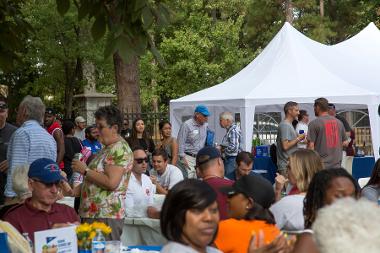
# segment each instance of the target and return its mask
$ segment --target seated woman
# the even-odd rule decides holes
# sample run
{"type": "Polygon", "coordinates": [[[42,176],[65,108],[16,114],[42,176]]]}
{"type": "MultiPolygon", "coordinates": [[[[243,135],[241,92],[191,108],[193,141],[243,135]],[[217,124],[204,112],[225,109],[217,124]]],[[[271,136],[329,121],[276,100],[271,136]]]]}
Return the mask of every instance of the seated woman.
{"type": "Polygon", "coordinates": [[[275,199],[273,187],[269,181],[259,175],[248,175],[242,177],[238,180],[230,187],[222,188],[221,191],[225,192],[228,196],[228,214],[230,218],[220,222],[215,244],[220,251],[224,252],[245,253],[247,252],[252,234],[259,234],[262,230],[266,243],[270,243],[280,234],[280,230],[276,227],[274,218],[269,209],[275,199]]]}
{"type": "Polygon", "coordinates": [[[303,230],[304,228],[303,206],[304,198],[309,186],[309,184],[315,174],[319,171],[323,169],[322,161],[319,155],[315,151],[304,149],[298,149],[289,157],[288,168],[288,179],[291,184],[297,187],[299,192],[300,193],[286,196],[271,206],[270,210],[274,215],[277,227],[283,230],[292,231],[303,230]]]}
{"type": "Polygon", "coordinates": [[[379,203],[378,202],[378,200],[380,196],[380,159],[378,159],[375,164],[369,181],[368,182],[363,188],[361,191],[361,196],[373,202],[379,203]]]}
{"type": "Polygon", "coordinates": [[[325,169],[315,174],[309,186],[304,202],[305,232],[301,234],[298,238],[292,253],[302,253],[306,252],[311,253],[315,253],[319,252],[313,236],[313,232],[311,228],[317,216],[317,213],[319,209],[334,202],[338,199],[346,197],[352,197],[356,198],[359,196],[360,188],[357,183],[345,169],[339,168],[337,169],[325,169]]]}
{"type": "Polygon", "coordinates": [[[169,242],[163,248],[161,252],[166,253],[195,253],[200,252],[205,253],[220,253],[220,251],[214,248],[209,246],[215,237],[219,220],[219,214],[216,200],[217,196],[214,190],[205,182],[193,179],[188,179],[178,183],[171,189],[166,197],[161,210],[160,224],[162,233],[169,242]]]}

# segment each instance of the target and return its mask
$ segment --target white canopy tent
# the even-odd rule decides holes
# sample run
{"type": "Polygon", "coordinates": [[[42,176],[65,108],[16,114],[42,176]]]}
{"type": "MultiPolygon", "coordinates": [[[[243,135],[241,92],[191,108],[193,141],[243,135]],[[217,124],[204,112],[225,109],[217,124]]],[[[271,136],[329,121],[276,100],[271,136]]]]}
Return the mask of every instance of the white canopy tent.
{"type": "Polygon", "coordinates": [[[170,115],[173,126],[173,134],[177,134],[180,126],[183,121],[183,116],[191,116],[196,104],[204,104],[208,106],[212,114],[209,120],[210,127],[216,130],[218,140],[222,137],[225,131],[218,126],[218,114],[226,110],[236,113],[240,113],[242,131],[244,136],[243,143],[246,150],[250,150],[253,131],[254,116],[255,112],[279,112],[287,101],[292,100],[302,104],[313,104],[315,99],[319,97],[325,97],[330,101],[345,107],[361,109],[366,108],[377,108],[378,94],[363,87],[355,85],[335,74],[315,55],[322,53],[328,54],[327,47],[306,37],[295,29],[287,22],[258,57],[237,74],[220,84],[183,97],[170,102],[170,115]]]}

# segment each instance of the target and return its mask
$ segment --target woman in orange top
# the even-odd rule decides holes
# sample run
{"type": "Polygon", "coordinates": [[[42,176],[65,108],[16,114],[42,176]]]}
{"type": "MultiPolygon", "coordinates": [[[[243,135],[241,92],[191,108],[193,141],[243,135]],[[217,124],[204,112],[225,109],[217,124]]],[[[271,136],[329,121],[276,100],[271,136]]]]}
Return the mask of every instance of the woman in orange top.
{"type": "Polygon", "coordinates": [[[273,188],[269,181],[258,175],[247,175],[236,181],[233,186],[220,190],[228,195],[228,203],[229,219],[219,222],[218,234],[214,243],[218,249],[226,253],[247,253],[249,243],[253,234],[258,234],[261,230],[264,234],[265,242],[270,243],[280,234],[280,230],[276,227],[274,218],[268,208],[274,203],[275,197],[273,188]]]}

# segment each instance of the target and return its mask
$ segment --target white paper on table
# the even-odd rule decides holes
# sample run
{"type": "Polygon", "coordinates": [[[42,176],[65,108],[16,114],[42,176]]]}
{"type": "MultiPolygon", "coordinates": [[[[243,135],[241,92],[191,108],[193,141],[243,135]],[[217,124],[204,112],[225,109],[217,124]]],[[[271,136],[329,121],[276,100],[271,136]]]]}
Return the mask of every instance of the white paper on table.
{"type": "Polygon", "coordinates": [[[34,249],[35,253],[77,253],[78,249],[77,244],[77,238],[75,230],[77,226],[73,225],[68,227],[39,231],[34,233],[34,242],[35,240],[34,249]]]}

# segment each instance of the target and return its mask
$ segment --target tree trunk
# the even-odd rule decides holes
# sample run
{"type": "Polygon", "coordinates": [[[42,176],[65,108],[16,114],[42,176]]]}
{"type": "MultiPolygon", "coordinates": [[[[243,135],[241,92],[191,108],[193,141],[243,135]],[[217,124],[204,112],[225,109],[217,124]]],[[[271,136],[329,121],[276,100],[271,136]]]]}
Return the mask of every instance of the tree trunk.
{"type": "Polygon", "coordinates": [[[141,111],[140,91],[139,86],[139,61],[138,57],[134,57],[128,64],[124,63],[118,52],[113,55],[115,74],[117,92],[118,107],[122,112],[123,114],[128,113],[140,113],[141,111]]]}
{"type": "Polygon", "coordinates": [[[293,14],[293,5],[292,0],[286,0],[285,4],[285,8],[286,20],[288,22],[291,24],[293,24],[294,15],[293,14]]]}
{"type": "Polygon", "coordinates": [[[324,17],[324,0],[320,0],[319,2],[320,14],[321,17],[324,17]]]}
{"type": "Polygon", "coordinates": [[[65,88],[65,108],[64,115],[65,119],[67,119],[71,118],[72,114],[73,104],[73,97],[75,88],[76,88],[79,81],[82,80],[82,59],[79,57],[77,57],[75,68],[72,72],[69,67],[71,67],[69,63],[64,63],[64,67],[66,79],[65,88]]]}

